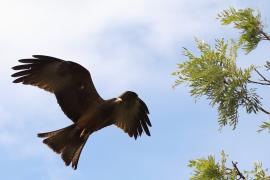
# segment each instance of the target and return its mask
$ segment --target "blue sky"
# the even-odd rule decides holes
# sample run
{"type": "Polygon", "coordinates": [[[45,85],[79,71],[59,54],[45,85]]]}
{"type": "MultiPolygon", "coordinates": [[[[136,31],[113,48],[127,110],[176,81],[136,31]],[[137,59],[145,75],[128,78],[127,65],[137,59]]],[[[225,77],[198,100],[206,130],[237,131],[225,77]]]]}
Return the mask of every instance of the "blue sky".
{"type": "MultiPolygon", "coordinates": [[[[238,161],[240,169],[251,169],[253,161],[262,160],[265,165],[270,164],[269,153],[269,134],[265,132],[260,134],[256,132],[261,121],[270,119],[263,115],[247,115],[241,111],[239,125],[234,132],[229,126],[218,132],[217,111],[211,108],[203,98],[195,103],[194,99],[188,95],[188,87],[180,86],[173,90],[172,86],[174,79],[170,73],[176,69],[176,64],[185,58],[181,55],[182,46],[194,49],[193,42],[194,36],[213,43],[215,38],[226,37],[236,37],[238,33],[229,27],[222,27],[215,18],[218,12],[230,6],[238,8],[253,7],[261,10],[263,19],[269,25],[270,14],[268,10],[270,3],[266,0],[256,1],[224,0],[200,0],[195,2],[187,0],[172,0],[164,1],[158,0],[138,1],[124,0],[75,1],[63,0],[54,1],[14,0],[0,0],[0,46],[1,50],[0,83],[1,88],[0,101],[0,141],[1,179],[12,179],[76,180],[80,179],[117,180],[180,180],[190,177],[191,170],[186,166],[189,160],[212,154],[218,156],[223,148],[230,156],[230,160],[238,161]],[[147,104],[150,110],[150,116],[153,126],[151,130],[152,137],[143,136],[136,141],[114,126],[106,128],[92,135],[83,151],[79,164],[78,170],[73,171],[70,167],[66,167],[60,158],[48,148],[36,137],[36,133],[58,129],[71,123],[59,108],[53,95],[34,87],[12,84],[11,67],[17,64],[17,59],[31,57],[32,54],[44,54],[78,62],[91,71],[92,77],[97,89],[102,97],[106,99],[120,95],[125,90],[135,90],[147,104]]],[[[269,59],[269,44],[261,44],[256,52],[252,53],[247,57],[241,54],[238,62],[243,66],[253,63],[260,64],[269,59]]]]}

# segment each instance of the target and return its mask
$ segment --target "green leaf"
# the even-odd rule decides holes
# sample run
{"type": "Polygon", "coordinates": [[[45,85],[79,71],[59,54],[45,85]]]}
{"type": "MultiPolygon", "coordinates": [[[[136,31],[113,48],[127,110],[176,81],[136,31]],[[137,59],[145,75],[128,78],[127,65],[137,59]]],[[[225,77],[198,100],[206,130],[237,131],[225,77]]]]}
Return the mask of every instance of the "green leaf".
{"type": "Polygon", "coordinates": [[[218,19],[222,22],[220,23],[224,25],[233,24],[234,28],[238,29],[242,32],[240,32],[241,36],[240,35],[239,42],[243,45],[243,49],[248,53],[257,47],[258,43],[262,40],[263,40],[263,33],[262,35],[263,29],[263,25],[261,19],[261,15],[259,11],[255,12],[257,13],[255,14],[253,9],[250,8],[242,9],[237,10],[231,7],[231,8],[225,10],[218,14],[218,19]]]}
{"type": "MultiPolygon", "coordinates": [[[[262,167],[262,163],[258,162],[254,163],[254,169],[253,169],[249,171],[241,171],[240,167],[235,167],[231,164],[229,167],[227,163],[228,154],[227,156],[223,150],[221,153],[221,157],[219,161],[216,161],[214,156],[211,155],[206,158],[201,158],[193,160],[189,160],[188,167],[193,168],[192,174],[190,178],[190,180],[231,180],[242,179],[241,177],[240,179],[240,174],[246,178],[244,179],[251,180],[270,180],[270,176],[268,174],[267,176],[268,169],[264,170],[262,167]]],[[[238,163],[233,163],[236,164],[238,163]]]]}
{"type": "Polygon", "coordinates": [[[196,45],[201,54],[197,56],[186,48],[183,49],[183,55],[187,57],[188,60],[178,64],[178,70],[172,74],[177,77],[177,79],[174,86],[185,83],[189,85],[190,89],[190,94],[197,99],[202,96],[206,96],[209,101],[211,106],[217,106],[219,117],[220,128],[228,124],[235,128],[238,122],[238,111],[239,107],[244,107],[247,113],[256,113],[259,109],[261,107],[260,98],[256,93],[255,89],[250,89],[246,86],[255,67],[251,66],[245,69],[238,68],[236,65],[237,52],[239,48],[239,44],[233,41],[225,42],[224,39],[217,39],[214,48],[205,42],[197,39],[195,39],[196,45]]]}
{"type": "Polygon", "coordinates": [[[263,124],[261,125],[259,130],[257,131],[260,132],[264,130],[268,130],[270,133],[270,122],[263,122],[263,124]]]}

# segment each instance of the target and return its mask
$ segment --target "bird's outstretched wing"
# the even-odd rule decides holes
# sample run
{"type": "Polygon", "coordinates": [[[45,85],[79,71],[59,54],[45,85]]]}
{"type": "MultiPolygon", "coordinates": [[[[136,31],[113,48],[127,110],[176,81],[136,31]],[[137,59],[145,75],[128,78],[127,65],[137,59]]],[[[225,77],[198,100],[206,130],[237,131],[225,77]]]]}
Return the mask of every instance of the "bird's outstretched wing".
{"type": "Polygon", "coordinates": [[[115,125],[124,130],[124,132],[128,133],[129,136],[134,138],[137,139],[137,137],[142,135],[142,132],[144,132],[149,136],[150,136],[150,132],[147,126],[151,127],[152,126],[148,116],[149,112],[149,111],[145,103],[139,98],[138,97],[134,104],[128,108],[123,108],[120,113],[118,117],[115,121],[115,125]]]}
{"type": "Polygon", "coordinates": [[[40,55],[33,55],[34,58],[26,59],[22,59],[18,60],[23,64],[11,68],[14,70],[20,70],[11,76],[17,78],[12,82],[36,86],[52,93],[54,93],[60,106],[66,115],[74,122],[76,122],[83,112],[99,103],[103,101],[96,90],[92,81],[89,71],[80,65],[74,62],[69,61],[65,61],[60,59],[48,56],[40,55]]]}

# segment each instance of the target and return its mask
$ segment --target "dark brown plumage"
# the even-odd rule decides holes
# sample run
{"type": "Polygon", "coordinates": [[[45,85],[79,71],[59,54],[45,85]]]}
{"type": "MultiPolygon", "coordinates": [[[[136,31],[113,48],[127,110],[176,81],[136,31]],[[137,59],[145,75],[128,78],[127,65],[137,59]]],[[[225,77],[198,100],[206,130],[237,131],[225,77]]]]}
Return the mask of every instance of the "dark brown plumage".
{"type": "Polygon", "coordinates": [[[140,99],[136,93],[128,91],[118,97],[107,100],[102,99],[96,90],[92,81],[89,71],[80,65],[74,62],[61,60],[53,57],[41,55],[33,55],[34,58],[18,60],[23,64],[11,68],[14,70],[19,70],[11,76],[17,78],[12,82],[35,86],[55,94],[58,103],[63,111],[74,123],[69,126],[55,131],[38,134],[38,137],[45,138],[43,142],[56,152],[60,154],[66,165],[71,165],[76,170],[81,152],[89,136],[94,132],[113,124],[124,130],[131,137],[138,138],[136,137],[141,136],[144,131],[150,137],[149,125],[151,128],[151,123],[148,117],[149,112],[145,103],[140,99]]]}

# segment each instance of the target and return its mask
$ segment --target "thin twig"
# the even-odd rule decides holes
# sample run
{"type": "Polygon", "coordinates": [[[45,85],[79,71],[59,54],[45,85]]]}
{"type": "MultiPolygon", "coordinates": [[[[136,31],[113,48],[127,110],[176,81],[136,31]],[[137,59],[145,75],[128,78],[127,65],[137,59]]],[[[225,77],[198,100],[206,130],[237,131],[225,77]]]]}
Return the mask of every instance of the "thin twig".
{"type": "Polygon", "coordinates": [[[251,83],[263,85],[270,85],[270,83],[257,82],[257,81],[248,80],[249,83],[251,83]]]}
{"type": "Polygon", "coordinates": [[[244,179],[245,180],[246,179],[239,169],[238,170],[237,164],[239,163],[235,162],[235,163],[232,161],[233,166],[237,173],[237,175],[238,175],[240,179],[244,179]]]}
{"type": "MultiPolygon", "coordinates": [[[[268,115],[270,115],[270,112],[265,109],[261,106],[259,106],[258,109],[268,115]]],[[[244,96],[244,99],[248,101],[250,103],[252,103],[250,99],[246,96],[244,96]]]]}
{"type": "Polygon", "coordinates": [[[258,107],[260,110],[266,114],[270,115],[270,112],[266,110],[262,107],[258,107]]]}
{"type": "Polygon", "coordinates": [[[265,40],[269,40],[270,42],[270,36],[268,34],[261,30],[260,33],[264,36],[265,40]]]}
{"type": "Polygon", "coordinates": [[[265,76],[263,76],[256,68],[254,69],[259,76],[263,79],[263,81],[270,83],[270,79],[269,81],[265,76]]]}
{"type": "MultiPolygon", "coordinates": [[[[270,80],[269,80],[264,76],[255,68],[256,69],[254,69],[257,74],[264,80],[261,80],[267,83],[263,83],[249,80],[249,82],[250,82],[263,85],[269,85],[270,84],[270,80]]],[[[258,109],[266,114],[270,115],[270,112],[266,110],[262,107],[260,107],[262,106],[258,107],[258,109]]],[[[246,99],[249,101],[249,100],[247,97],[246,99]]],[[[270,38],[269,39],[270,41],[270,38]]]]}

